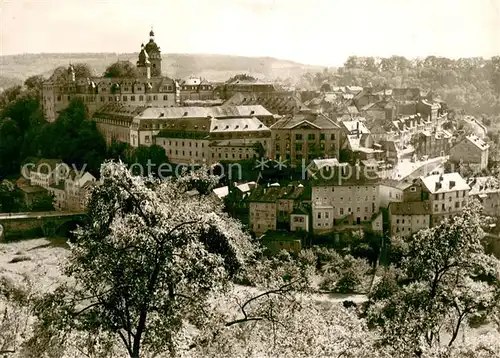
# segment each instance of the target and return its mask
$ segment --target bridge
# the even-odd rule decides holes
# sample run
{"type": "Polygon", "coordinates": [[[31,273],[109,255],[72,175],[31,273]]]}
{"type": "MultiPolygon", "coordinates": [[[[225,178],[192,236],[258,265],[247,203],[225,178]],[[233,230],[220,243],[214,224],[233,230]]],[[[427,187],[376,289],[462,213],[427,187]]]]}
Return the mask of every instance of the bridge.
{"type": "Polygon", "coordinates": [[[38,237],[52,237],[56,236],[67,237],[72,230],[76,229],[77,225],[84,223],[87,217],[86,212],[77,212],[54,211],[50,212],[31,212],[9,213],[0,213],[0,239],[7,241],[11,240],[38,237]]]}

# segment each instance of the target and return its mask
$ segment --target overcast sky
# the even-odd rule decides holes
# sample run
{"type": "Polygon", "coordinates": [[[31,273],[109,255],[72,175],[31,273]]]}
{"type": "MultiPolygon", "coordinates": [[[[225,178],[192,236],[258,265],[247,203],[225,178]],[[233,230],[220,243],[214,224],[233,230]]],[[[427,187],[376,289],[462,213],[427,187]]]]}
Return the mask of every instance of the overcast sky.
{"type": "Polygon", "coordinates": [[[150,28],[154,27],[157,42],[164,53],[215,53],[250,56],[271,56],[305,63],[332,66],[342,64],[349,55],[370,56],[389,56],[395,54],[410,57],[433,55],[456,58],[480,56],[487,57],[500,54],[500,0],[137,0],[0,0],[0,54],[6,55],[24,53],[57,52],[139,52],[141,42],[147,42],[150,28]]]}

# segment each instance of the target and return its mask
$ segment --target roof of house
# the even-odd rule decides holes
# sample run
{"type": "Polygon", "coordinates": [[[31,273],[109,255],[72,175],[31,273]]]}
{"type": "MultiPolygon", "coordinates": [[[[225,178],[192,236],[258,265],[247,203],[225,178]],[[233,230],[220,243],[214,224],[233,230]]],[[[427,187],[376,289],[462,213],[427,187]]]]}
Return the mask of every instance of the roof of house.
{"type": "Polygon", "coordinates": [[[380,179],[375,170],[372,170],[366,167],[356,166],[340,166],[338,167],[326,167],[319,170],[311,176],[310,181],[313,186],[335,186],[358,185],[370,185],[379,183],[380,179]]]}
{"type": "Polygon", "coordinates": [[[338,129],[341,127],[331,119],[325,115],[321,113],[301,113],[299,114],[288,115],[278,121],[271,126],[271,129],[291,129],[303,125],[307,127],[314,127],[320,129],[338,129]]]}
{"type": "Polygon", "coordinates": [[[227,186],[222,187],[213,189],[213,191],[219,198],[223,198],[227,196],[229,193],[229,187],[227,186]]]}
{"type": "Polygon", "coordinates": [[[388,210],[393,215],[430,215],[430,209],[427,201],[421,201],[419,202],[390,202],[388,210]]]}
{"type": "Polygon", "coordinates": [[[269,131],[269,128],[264,125],[261,121],[254,117],[245,117],[243,118],[225,118],[221,119],[213,118],[211,119],[210,130],[211,133],[229,132],[233,131],[244,132],[269,131]]]}
{"type": "Polygon", "coordinates": [[[33,194],[42,193],[47,191],[46,189],[40,186],[36,185],[20,185],[18,186],[20,190],[27,194],[33,194]]]}
{"type": "Polygon", "coordinates": [[[368,134],[371,132],[370,131],[366,126],[364,122],[357,120],[354,120],[350,121],[344,121],[341,123],[344,128],[351,134],[357,134],[358,129],[360,134],[368,134]]]}
{"type": "Polygon", "coordinates": [[[471,189],[469,193],[470,196],[483,194],[494,193],[500,193],[500,183],[498,179],[492,176],[488,176],[486,177],[482,177],[470,178],[467,182],[471,189]]]}
{"type": "Polygon", "coordinates": [[[307,109],[307,107],[294,92],[290,92],[252,93],[245,93],[237,92],[223,104],[223,106],[246,105],[261,105],[269,111],[274,113],[283,114],[293,113],[296,111],[307,109]]]}
{"type": "Polygon", "coordinates": [[[237,106],[225,106],[203,107],[147,107],[137,116],[142,119],[153,119],[160,118],[165,119],[176,118],[205,118],[210,117],[219,118],[252,117],[250,116],[263,117],[270,117],[273,115],[261,105],[241,105],[237,106]]]}
{"type": "Polygon", "coordinates": [[[420,177],[421,182],[422,182],[430,193],[434,194],[455,191],[470,190],[470,188],[466,181],[460,174],[455,172],[456,173],[449,173],[432,175],[425,177],[420,177]]]}
{"type": "Polygon", "coordinates": [[[253,190],[248,198],[248,201],[253,202],[275,202],[280,199],[298,200],[297,201],[310,199],[310,188],[307,186],[294,185],[282,186],[265,186],[261,185],[263,186],[258,186],[253,190]]]}
{"type": "Polygon", "coordinates": [[[480,138],[474,134],[472,134],[468,136],[463,140],[466,140],[473,144],[478,148],[483,151],[489,148],[489,145],[480,138]]]}

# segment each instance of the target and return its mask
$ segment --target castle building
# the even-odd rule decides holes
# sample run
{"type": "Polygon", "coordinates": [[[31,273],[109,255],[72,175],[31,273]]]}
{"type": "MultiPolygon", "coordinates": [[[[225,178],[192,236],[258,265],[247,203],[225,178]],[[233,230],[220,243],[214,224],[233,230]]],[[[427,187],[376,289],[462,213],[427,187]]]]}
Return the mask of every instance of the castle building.
{"type": "Polygon", "coordinates": [[[162,75],[161,62],[161,51],[154,39],[154,33],[151,29],[149,42],[142,46],[138,57],[137,66],[139,74],[138,78],[106,77],[94,77],[86,78],[78,77],[73,66],[69,66],[66,75],[52,77],[43,83],[42,96],[42,104],[45,117],[50,122],[55,121],[61,111],[67,108],[72,99],[81,98],[89,109],[89,116],[93,115],[97,110],[106,104],[120,102],[138,106],[174,107],[178,105],[180,100],[180,88],[177,82],[171,78],[162,75]]]}

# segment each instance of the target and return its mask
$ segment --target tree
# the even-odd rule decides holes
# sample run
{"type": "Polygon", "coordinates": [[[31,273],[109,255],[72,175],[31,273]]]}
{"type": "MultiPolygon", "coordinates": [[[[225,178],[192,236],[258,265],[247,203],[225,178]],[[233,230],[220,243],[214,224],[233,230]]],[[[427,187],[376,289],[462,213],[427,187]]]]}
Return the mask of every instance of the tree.
{"type": "Polygon", "coordinates": [[[384,342],[397,352],[414,352],[423,346],[429,348],[439,347],[443,341],[450,347],[454,344],[462,327],[467,326],[470,319],[477,314],[486,314],[499,303],[499,261],[492,256],[486,255],[481,242],[482,234],[479,203],[471,202],[460,215],[444,221],[437,226],[417,233],[408,244],[408,250],[401,266],[401,276],[398,280],[398,288],[385,298],[376,300],[369,310],[371,321],[379,325],[382,331],[384,342]]]}
{"type": "MultiPolygon", "coordinates": [[[[166,153],[164,148],[158,145],[154,144],[150,146],[139,146],[135,151],[134,157],[135,161],[139,166],[134,168],[136,174],[142,173],[141,174],[146,176],[150,175],[154,175],[156,176],[160,174],[158,170],[162,164],[167,163],[167,158],[166,153]]],[[[171,175],[171,173],[167,175],[171,175]]]]}
{"type": "Polygon", "coordinates": [[[24,85],[28,90],[32,90],[33,91],[40,97],[41,95],[43,83],[45,79],[43,76],[39,75],[35,75],[30,77],[25,80],[24,85]]]}
{"type": "Polygon", "coordinates": [[[106,69],[103,75],[104,77],[113,78],[135,78],[139,77],[139,73],[136,66],[132,62],[128,61],[117,61],[106,68],[106,69]]]}
{"type": "MultiPolygon", "coordinates": [[[[89,78],[94,76],[94,72],[87,63],[76,63],[71,65],[75,72],[75,79],[82,78],[89,78]]],[[[56,81],[68,81],[70,80],[68,71],[68,67],[62,66],[56,68],[50,78],[51,80],[56,81]]]]}
{"type": "Polygon", "coordinates": [[[256,79],[256,78],[248,74],[238,74],[228,79],[226,82],[229,83],[237,81],[241,81],[248,80],[255,81],[256,79]]]}
{"type": "Polygon", "coordinates": [[[54,201],[54,196],[52,195],[46,194],[40,196],[35,199],[30,208],[31,211],[40,212],[51,211],[55,210],[53,205],[54,201]]]}
{"type": "Polygon", "coordinates": [[[67,332],[87,332],[98,338],[107,335],[118,338],[130,357],[136,358],[148,352],[155,353],[167,350],[174,354],[176,335],[184,327],[184,320],[193,321],[203,313],[203,308],[212,293],[223,291],[231,278],[245,263],[255,250],[247,235],[242,232],[239,224],[224,214],[211,195],[191,195],[187,192],[195,187],[197,181],[204,180],[214,186],[216,179],[201,172],[187,174],[179,178],[157,181],[150,178],[135,177],[121,164],[107,162],[103,166],[101,175],[105,182],[94,191],[89,206],[90,224],[77,231],[65,272],[77,283],[75,287],[63,284],[52,293],[43,296],[35,306],[39,324],[31,342],[35,344],[37,335],[45,336],[50,332],[50,342],[65,345],[63,338],[67,332]]]}
{"type": "Polygon", "coordinates": [[[0,182],[0,212],[5,213],[18,212],[23,210],[24,204],[24,198],[22,193],[17,186],[10,186],[6,183],[0,182]]]}
{"type": "Polygon", "coordinates": [[[19,169],[19,154],[21,147],[21,131],[16,122],[9,118],[7,118],[0,121],[0,177],[14,173],[19,169]]]}

